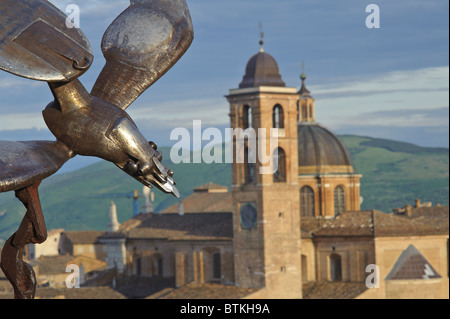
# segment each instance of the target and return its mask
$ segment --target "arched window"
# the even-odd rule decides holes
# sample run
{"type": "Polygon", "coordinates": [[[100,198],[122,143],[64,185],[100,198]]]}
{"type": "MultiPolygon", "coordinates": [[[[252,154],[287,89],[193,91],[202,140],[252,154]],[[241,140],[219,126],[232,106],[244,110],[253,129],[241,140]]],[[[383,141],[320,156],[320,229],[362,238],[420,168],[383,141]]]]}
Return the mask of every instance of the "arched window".
{"type": "Polygon", "coordinates": [[[253,125],[252,120],[253,122],[252,114],[252,110],[250,106],[248,105],[244,105],[242,112],[242,127],[244,130],[248,128],[253,127],[253,125]]]}
{"type": "Polygon", "coordinates": [[[274,181],[275,183],[279,183],[286,182],[286,156],[285,151],[281,148],[277,148],[274,152],[274,164],[277,164],[277,169],[275,173],[274,174],[274,181]]]}
{"type": "Polygon", "coordinates": [[[336,216],[344,212],[346,208],[345,197],[345,191],[343,186],[337,186],[334,191],[334,202],[335,216],[336,216]]]}
{"type": "Polygon", "coordinates": [[[332,253],[329,258],[330,264],[330,280],[333,281],[341,281],[342,279],[342,260],[340,255],[336,254],[332,253]]]}
{"type": "Polygon", "coordinates": [[[300,193],[300,210],[301,216],[308,217],[314,217],[314,211],[315,207],[314,202],[315,204],[314,192],[312,188],[308,186],[305,186],[301,188],[300,193]]]}
{"type": "Polygon", "coordinates": [[[255,180],[255,161],[253,152],[252,152],[247,146],[244,151],[244,165],[245,184],[249,184],[254,182],[255,180]]]}
{"type": "Polygon", "coordinates": [[[274,108],[273,111],[273,128],[280,128],[280,129],[284,128],[284,112],[282,106],[277,104],[274,108]]]}

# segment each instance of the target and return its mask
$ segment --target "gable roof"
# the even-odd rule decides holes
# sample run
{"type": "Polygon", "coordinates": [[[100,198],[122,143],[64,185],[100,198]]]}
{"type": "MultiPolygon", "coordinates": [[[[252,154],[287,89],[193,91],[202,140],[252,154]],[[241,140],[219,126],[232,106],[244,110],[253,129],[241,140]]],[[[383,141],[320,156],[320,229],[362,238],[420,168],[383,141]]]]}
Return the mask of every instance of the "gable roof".
{"type": "Polygon", "coordinates": [[[414,220],[431,226],[437,230],[442,231],[446,231],[448,234],[449,228],[449,206],[435,206],[433,207],[416,207],[411,209],[411,213],[410,217],[414,220]]]}
{"type": "Polygon", "coordinates": [[[407,249],[403,251],[399,257],[391,270],[385,279],[386,280],[398,280],[425,279],[442,278],[422,254],[412,245],[409,245],[407,249]]]}
{"type": "Polygon", "coordinates": [[[307,282],[303,283],[303,299],[352,299],[358,296],[368,289],[364,282],[359,282],[325,281],[323,282],[307,282]]]}
{"type": "Polygon", "coordinates": [[[106,262],[94,258],[83,256],[74,256],[67,255],[63,256],[43,256],[33,261],[34,264],[36,264],[39,270],[39,274],[44,274],[48,275],[66,273],[66,266],[70,264],[74,264],[78,265],[83,264],[84,269],[86,273],[90,272],[94,270],[102,269],[106,268],[106,262]]]}
{"type": "Polygon", "coordinates": [[[119,292],[110,287],[83,287],[75,289],[59,288],[46,288],[38,287],[36,291],[36,299],[126,299],[126,297],[119,292]]]}
{"type": "Polygon", "coordinates": [[[233,234],[232,213],[201,213],[180,215],[171,213],[166,213],[161,215],[155,214],[150,215],[137,226],[129,229],[125,232],[127,238],[137,238],[156,239],[177,240],[232,240],[233,234]]]}
{"type": "Polygon", "coordinates": [[[419,221],[406,219],[395,215],[377,211],[373,211],[373,218],[375,227],[374,230],[374,235],[378,237],[388,236],[392,236],[433,235],[444,233],[445,235],[445,232],[436,229],[430,225],[418,222],[419,221]]]}
{"type": "Polygon", "coordinates": [[[363,236],[376,237],[399,236],[424,235],[449,234],[446,231],[421,222],[392,214],[388,214],[380,211],[372,210],[370,211],[348,211],[328,221],[319,228],[313,231],[314,237],[349,236],[363,236]]]}
{"type": "Polygon", "coordinates": [[[102,233],[103,235],[104,231],[66,231],[64,232],[63,233],[63,237],[64,236],[72,242],[72,244],[95,244],[100,242],[98,242],[98,238],[102,233]]]}
{"type": "MultiPolygon", "coordinates": [[[[206,192],[195,192],[191,195],[181,201],[183,205],[184,213],[186,214],[195,213],[218,212],[233,212],[232,199],[232,194],[229,192],[206,192]]],[[[174,204],[162,212],[162,214],[169,213],[178,213],[178,204],[174,204]]]]}
{"type": "Polygon", "coordinates": [[[168,289],[165,291],[149,296],[145,299],[241,299],[257,291],[259,289],[253,288],[238,287],[231,285],[225,285],[214,283],[190,283],[188,284],[176,289],[168,289]]]}

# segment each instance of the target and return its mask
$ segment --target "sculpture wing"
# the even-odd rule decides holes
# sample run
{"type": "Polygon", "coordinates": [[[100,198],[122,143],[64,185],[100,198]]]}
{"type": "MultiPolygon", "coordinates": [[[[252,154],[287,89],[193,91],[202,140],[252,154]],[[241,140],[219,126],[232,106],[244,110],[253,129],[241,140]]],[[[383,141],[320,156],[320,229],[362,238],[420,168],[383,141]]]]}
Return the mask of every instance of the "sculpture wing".
{"type": "Polygon", "coordinates": [[[190,14],[185,0],[131,0],[131,4],[109,27],[104,34],[102,42],[102,50],[106,59],[106,63],[93,88],[91,94],[108,101],[124,110],[147,89],[171,68],[181,57],[189,47],[193,39],[193,29],[190,14]]]}
{"type": "Polygon", "coordinates": [[[50,176],[57,172],[68,160],[74,156],[72,151],[61,142],[41,141],[20,142],[0,141],[0,193],[15,190],[29,186],[50,176]]]}
{"type": "Polygon", "coordinates": [[[47,1],[43,0],[0,0],[0,68],[13,74],[31,79],[52,82],[66,82],[75,79],[87,70],[92,63],[93,59],[91,46],[85,36],[80,29],[67,26],[67,16],[47,1]]]}

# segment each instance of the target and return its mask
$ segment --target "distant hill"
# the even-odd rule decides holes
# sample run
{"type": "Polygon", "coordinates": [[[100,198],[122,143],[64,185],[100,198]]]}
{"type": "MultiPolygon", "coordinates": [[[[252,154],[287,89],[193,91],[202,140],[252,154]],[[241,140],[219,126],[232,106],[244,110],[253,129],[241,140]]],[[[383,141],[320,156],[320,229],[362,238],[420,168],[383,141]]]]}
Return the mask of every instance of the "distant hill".
{"type": "Polygon", "coordinates": [[[449,206],[449,149],[441,148],[428,148],[406,143],[382,139],[378,139],[367,137],[349,136],[339,136],[350,153],[355,170],[364,176],[361,180],[361,194],[364,199],[361,209],[376,209],[386,212],[391,212],[393,208],[402,207],[406,204],[414,204],[415,199],[419,198],[423,201],[449,206]]]}
{"type": "MultiPolygon", "coordinates": [[[[444,148],[426,148],[411,144],[383,139],[346,135],[340,137],[350,154],[356,171],[364,176],[361,180],[361,194],[364,199],[361,209],[376,209],[390,213],[394,207],[403,207],[406,203],[413,204],[415,199],[419,198],[423,201],[430,201],[434,204],[449,205],[449,150],[444,148]]],[[[41,200],[48,229],[61,228],[68,230],[105,230],[108,222],[108,212],[111,199],[117,204],[119,223],[132,217],[132,198],[118,197],[114,194],[130,194],[136,189],[142,192],[142,186],[111,163],[103,161],[70,173],[56,175],[44,181],[40,188],[41,200]]],[[[169,159],[170,149],[162,148],[165,163],[175,172],[175,176],[182,198],[190,195],[194,187],[211,182],[231,187],[231,164],[172,164],[169,159]]],[[[15,232],[26,210],[14,198],[14,193],[0,194],[0,238],[5,239],[15,232]]],[[[176,198],[155,190],[155,209],[160,211],[177,202],[176,198]]]]}

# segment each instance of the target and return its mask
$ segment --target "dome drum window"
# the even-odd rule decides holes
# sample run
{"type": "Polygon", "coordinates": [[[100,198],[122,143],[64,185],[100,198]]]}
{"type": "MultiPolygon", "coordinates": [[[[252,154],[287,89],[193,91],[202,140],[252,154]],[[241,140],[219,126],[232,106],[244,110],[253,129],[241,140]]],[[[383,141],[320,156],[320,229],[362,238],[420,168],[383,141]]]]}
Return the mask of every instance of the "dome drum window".
{"type": "Polygon", "coordinates": [[[342,213],[346,210],[345,191],[343,186],[337,186],[334,191],[334,200],[335,216],[337,216],[342,213]]]}
{"type": "Polygon", "coordinates": [[[301,188],[300,193],[300,210],[301,216],[306,217],[314,217],[315,215],[314,211],[315,207],[315,199],[314,192],[312,188],[308,186],[305,186],[301,188]]]}

